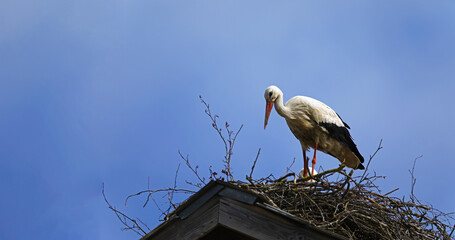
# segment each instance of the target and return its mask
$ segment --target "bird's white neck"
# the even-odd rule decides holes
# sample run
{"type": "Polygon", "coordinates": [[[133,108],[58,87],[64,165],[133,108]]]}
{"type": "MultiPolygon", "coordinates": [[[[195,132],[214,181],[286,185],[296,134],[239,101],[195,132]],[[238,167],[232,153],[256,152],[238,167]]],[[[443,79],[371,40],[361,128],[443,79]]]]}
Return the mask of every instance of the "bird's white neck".
{"type": "Polygon", "coordinates": [[[291,117],[291,113],[289,109],[284,105],[283,100],[283,94],[281,91],[278,95],[278,96],[275,101],[275,108],[278,114],[283,117],[287,119],[290,119],[291,117]]]}

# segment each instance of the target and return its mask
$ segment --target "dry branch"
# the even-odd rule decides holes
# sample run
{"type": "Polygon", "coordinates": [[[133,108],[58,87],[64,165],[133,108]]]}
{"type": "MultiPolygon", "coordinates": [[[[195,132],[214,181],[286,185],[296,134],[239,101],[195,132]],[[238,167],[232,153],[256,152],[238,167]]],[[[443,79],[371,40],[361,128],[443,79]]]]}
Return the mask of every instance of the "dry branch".
{"type": "MultiPolygon", "coordinates": [[[[131,230],[141,236],[143,236],[147,233],[140,225],[136,220],[128,216],[111,205],[107,199],[104,189],[104,184],[103,182],[102,189],[102,193],[104,200],[108,206],[108,208],[112,210],[116,215],[120,222],[125,226],[122,230],[131,230]]],[[[146,224],[142,221],[140,219],[136,218],[138,221],[150,231],[150,230],[146,224]]]]}
{"type": "Polygon", "coordinates": [[[260,154],[261,148],[259,148],[255,159],[253,163],[249,177],[251,179],[252,179],[252,175],[256,165],[258,159],[260,154]]]}
{"type": "Polygon", "coordinates": [[[236,132],[230,130],[230,126],[228,122],[225,122],[224,126],[227,136],[223,135],[223,129],[219,127],[217,121],[218,115],[213,115],[211,111],[210,106],[207,102],[206,103],[202,97],[203,96],[199,96],[201,102],[205,107],[205,111],[206,115],[210,118],[212,123],[212,127],[215,129],[218,134],[224,145],[225,150],[225,154],[223,162],[224,164],[224,168],[221,172],[226,175],[226,181],[233,181],[234,177],[232,171],[231,162],[231,158],[233,154],[233,151],[237,137],[243,127],[243,123],[236,132]]]}

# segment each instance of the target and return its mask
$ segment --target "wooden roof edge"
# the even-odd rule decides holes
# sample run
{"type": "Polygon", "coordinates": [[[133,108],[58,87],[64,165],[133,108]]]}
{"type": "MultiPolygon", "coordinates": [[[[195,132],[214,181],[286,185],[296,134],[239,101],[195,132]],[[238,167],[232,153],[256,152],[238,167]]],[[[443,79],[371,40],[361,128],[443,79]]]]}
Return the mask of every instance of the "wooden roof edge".
{"type": "Polygon", "coordinates": [[[173,211],[168,215],[168,219],[162,223],[150,232],[144,236],[139,240],[146,240],[152,235],[157,233],[173,222],[178,219],[183,219],[187,217],[195,211],[214,196],[218,194],[222,196],[228,197],[242,202],[250,204],[254,204],[260,197],[256,194],[250,191],[241,188],[237,185],[219,180],[212,180],[198,191],[192,195],[184,201],[173,211]]]}
{"type": "Polygon", "coordinates": [[[330,236],[336,239],[344,240],[346,238],[340,235],[317,227],[312,225],[300,218],[287,212],[268,204],[264,197],[250,190],[244,189],[237,185],[219,180],[212,180],[206,185],[179,205],[174,211],[170,213],[168,219],[139,240],[145,240],[161,231],[167,226],[179,219],[184,219],[197,210],[214,196],[217,195],[239,201],[251,205],[255,205],[269,211],[299,223],[310,229],[330,236]]]}

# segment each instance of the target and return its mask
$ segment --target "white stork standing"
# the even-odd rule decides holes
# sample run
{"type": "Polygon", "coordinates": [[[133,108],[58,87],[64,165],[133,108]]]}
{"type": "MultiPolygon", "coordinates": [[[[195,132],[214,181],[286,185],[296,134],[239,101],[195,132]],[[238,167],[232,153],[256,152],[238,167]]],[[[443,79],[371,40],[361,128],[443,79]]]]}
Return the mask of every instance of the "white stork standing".
{"type": "Polygon", "coordinates": [[[314,149],[314,156],[312,162],[312,175],[314,175],[314,170],[316,162],[316,154],[317,150],[324,152],[331,155],[347,166],[354,169],[364,169],[363,163],[364,159],[358,150],[348,130],[350,128],[335,111],[325,104],[312,98],[303,96],[296,96],[292,98],[284,105],[283,102],[283,93],[277,86],[271,86],[266,89],[264,96],[266,101],[266,111],[265,116],[264,129],[266,128],[269,116],[275,102],[275,108],[278,114],[285,118],[290,129],[298,140],[300,141],[303,152],[304,162],[304,176],[308,175],[308,161],[306,157],[306,152],[310,146],[314,149]]]}

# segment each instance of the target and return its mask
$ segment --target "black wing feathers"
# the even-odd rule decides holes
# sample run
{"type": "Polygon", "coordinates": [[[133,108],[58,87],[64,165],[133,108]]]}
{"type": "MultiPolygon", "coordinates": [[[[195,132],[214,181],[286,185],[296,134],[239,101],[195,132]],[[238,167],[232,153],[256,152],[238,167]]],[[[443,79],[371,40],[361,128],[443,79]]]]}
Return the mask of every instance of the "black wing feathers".
{"type": "Polygon", "coordinates": [[[336,113],[337,115],[343,123],[344,124],[346,128],[350,129],[350,126],[345,122],[344,122],[338,113],[336,113]]]}
{"type": "MultiPolygon", "coordinates": [[[[340,127],[333,123],[320,122],[318,125],[325,128],[329,133],[329,135],[333,138],[346,145],[359,159],[361,163],[365,162],[363,157],[358,150],[355,143],[354,143],[350,134],[348,130],[349,126],[345,123],[343,122],[345,126],[346,127],[340,127]]],[[[364,169],[364,166],[361,164],[359,164],[358,169],[364,169]]]]}

